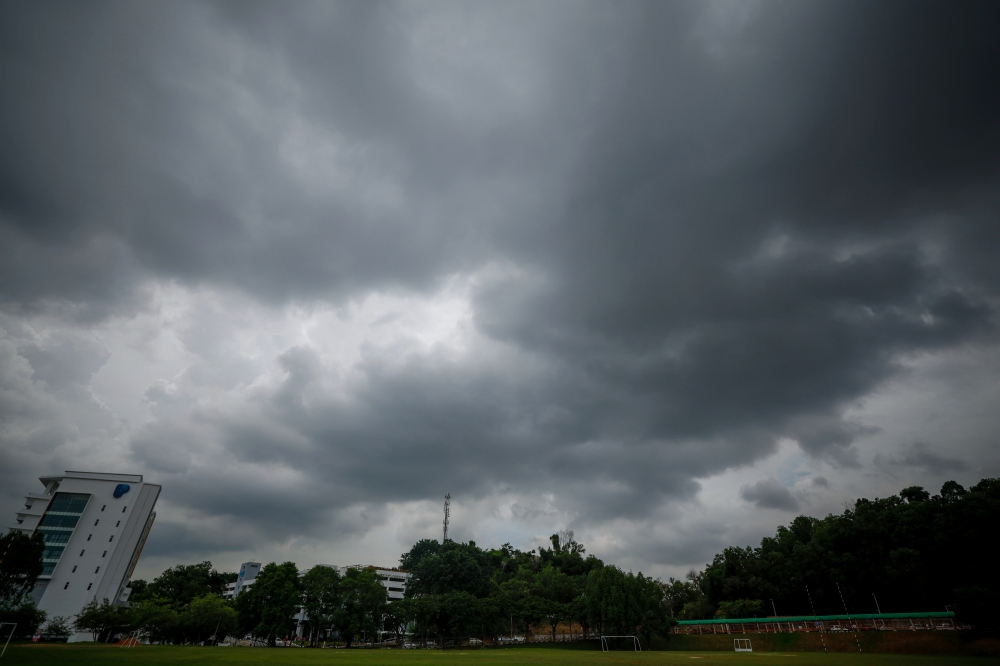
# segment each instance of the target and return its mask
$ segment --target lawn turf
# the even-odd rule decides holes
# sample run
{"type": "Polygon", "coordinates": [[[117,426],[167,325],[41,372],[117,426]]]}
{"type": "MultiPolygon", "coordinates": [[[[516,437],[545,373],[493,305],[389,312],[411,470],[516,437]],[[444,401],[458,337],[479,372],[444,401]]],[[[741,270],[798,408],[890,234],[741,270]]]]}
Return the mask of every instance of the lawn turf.
{"type": "Polygon", "coordinates": [[[978,657],[871,654],[679,652],[649,651],[641,653],[519,648],[476,650],[396,650],[265,648],[167,646],[141,646],[134,648],[89,644],[11,644],[0,666],[39,666],[48,664],[147,666],[199,666],[203,665],[292,666],[419,666],[443,664],[460,664],[464,666],[505,666],[674,665],[719,666],[776,664],[802,666],[879,666],[930,665],[952,666],[998,664],[1000,659],[978,657]]]}

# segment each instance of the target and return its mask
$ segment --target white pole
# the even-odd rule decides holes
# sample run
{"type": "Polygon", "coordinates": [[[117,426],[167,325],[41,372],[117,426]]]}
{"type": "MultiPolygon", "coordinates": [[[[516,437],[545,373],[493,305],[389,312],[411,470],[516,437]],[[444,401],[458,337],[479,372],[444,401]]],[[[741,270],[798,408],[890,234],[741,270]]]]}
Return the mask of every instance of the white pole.
{"type": "Polygon", "coordinates": [[[4,623],[0,623],[0,627],[6,624],[13,624],[13,626],[6,642],[2,651],[0,651],[0,657],[2,657],[8,645],[13,633],[16,629],[17,623],[2,622],[4,623]]]}

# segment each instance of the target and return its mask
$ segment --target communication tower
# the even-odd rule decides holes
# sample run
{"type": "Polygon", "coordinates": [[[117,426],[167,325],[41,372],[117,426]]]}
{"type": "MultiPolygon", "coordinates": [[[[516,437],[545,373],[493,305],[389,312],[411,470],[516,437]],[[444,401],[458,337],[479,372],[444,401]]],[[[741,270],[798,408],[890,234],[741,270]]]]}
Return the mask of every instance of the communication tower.
{"type": "Polygon", "coordinates": [[[450,514],[450,493],[445,494],[444,510],[443,533],[443,538],[442,543],[448,540],[448,530],[450,514]]]}

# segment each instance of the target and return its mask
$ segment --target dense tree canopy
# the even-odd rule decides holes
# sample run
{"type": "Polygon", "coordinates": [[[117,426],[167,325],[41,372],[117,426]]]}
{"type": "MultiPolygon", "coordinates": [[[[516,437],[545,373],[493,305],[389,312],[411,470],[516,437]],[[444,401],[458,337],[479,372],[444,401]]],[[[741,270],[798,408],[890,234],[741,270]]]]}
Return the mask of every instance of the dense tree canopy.
{"type": "Polygon", "coordinates": [[[526,552],[515,549],[509,544],[490,550],[481,549],[474,543],[420,541],[399,559],[402,567],[410,569],[414,576],[407,588],[409,614],[420,636],[455,637],[474,635],[504,635],[513,631],[530,633],[544,627],[555,637],[558,625],[574,623],[585,633],[591,628],[613,627],[614,631],[631,633],[642,632],[649,641],[653,634],[666,632],[669,626],[669,610],[660,584],[639,574],[625,573],[614,567],[606,567],[597,557],[585,556],[585,548],[574,539],[571,531],[551,536],[552,547],[526,552]]]}
{"type": "Polygon", "coordinates": [[[223,593],[227,583],[235,581],[238,574],[230,572],[219,572],[212,568],[212,563],[206,561],[195,565],[178,565],[165,571],[150,583],[140,580],[134,581],[130,584],[133,590],[131,600],[139,602],[148,597],[159,597],[181,606],[187,605],[197,598],[210,594],[218,595],[223,593]]]}
{"type": "Polygon", "coordinates": [[[665,588],[671,610],[681,618],[773,614],[810,614],[814,605],[818,614],[851,613],[934,611],[952,608],[963,618],[976,624],[996,625],[995,602],[1000,586],[992,572],[994,555],[992,527],[1000,518],[1000,479],[985,479],[967,491],[955,481],[946,482],[936,496],[919,487],[904,488],[898,495],[871,500],[859,499],[839,514],[820,519],[800,516],[762,541],[759,547],[729,547],[715,557],[703,572],[689,574],[687,582],[671,579],[665,588]]]}

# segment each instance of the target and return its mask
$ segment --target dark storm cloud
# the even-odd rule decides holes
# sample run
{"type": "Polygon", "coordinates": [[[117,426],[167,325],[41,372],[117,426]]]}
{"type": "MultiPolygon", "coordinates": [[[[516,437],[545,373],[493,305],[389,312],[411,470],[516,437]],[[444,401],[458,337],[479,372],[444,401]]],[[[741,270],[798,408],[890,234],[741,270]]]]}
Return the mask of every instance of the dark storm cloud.
{"type": "MultiPolygon", "coordinates": [[[[449,277],[501,264],[511,270],[473,286],[472,305],[476,329],[507,354],[496,362],[457,362],[444,355],[365,352],[345,393],[329,390],[332,371],[309,345],[290,345],[274,360],[285,379],[273,387],[252,385],[258,369],[235,351],[228,335],[256,325],[201,313],[179,335],[196,361],[170,386],[154,383],[145,393],[155,419],[131,434],[131,457],[169,480],[172,501],[205,514],[266,522],[274,538],[363,529],[338,512],[353,504],[411,500],[439,493],[441,476],[470,497],[498,490],[552,492],[589,522],[649,514],[666,502],[695,495],[700,478],[761,459],[785,436],[834,466],[859,466],[855,441],[874,430],[846,418],[848,410],[898,372],[900,356],[995,340],[1000,279],[1000,86],[999,8],[995,3],[710,3],[469,5],[174,3],[164,5],[8,3],[0,12],[0,301],[8,313],[58,312],[69,321],[96,321],[146,309],[149,283],[233,290],[268,306],[346,304],[376,290],[426,296],[449,277]],[[287,471],[289,482],[271,484],[199,463],[205,450],[287,471]],[[211,388],[241,391],[239,405],[202,399],[211,388]]],[[[39,346],[27,336],[4,352],[5,376],[57,382],[85,381],[105,360],[81,338],[39,346]]],[[[756,506],[791,509],[797,502],[786,489],[764,480],[742,492],[756,506]]],[[[933,450],[913,450],[899,464],[931,466],[933,450]]],[[[5,448],[24,430],[8,426],[5,448]]],[[[7,393],[0,414],[14,411],[7,393]]]]}
{"type": "Polygon", "coordinates": [[[880,454],[876,458],[875,463],[892,467],[899,466],[919,469],[932,474],[946,474],[970,471],[970,465],[966,462],[952,456],[943,455],[932,450],[926,443],[917,442],[905,447],[896,454],[887,456],[880,454]]]}
{"type": "Polygon", "coordinates": [[[740,489],[740,495],[746,501],[760,508],[769,508],[793,511],[799,509],[799,504],[788,489],[781,485],[777,480],[772,478],[762,480],[750,485],[744,486],[740,489]]]}

